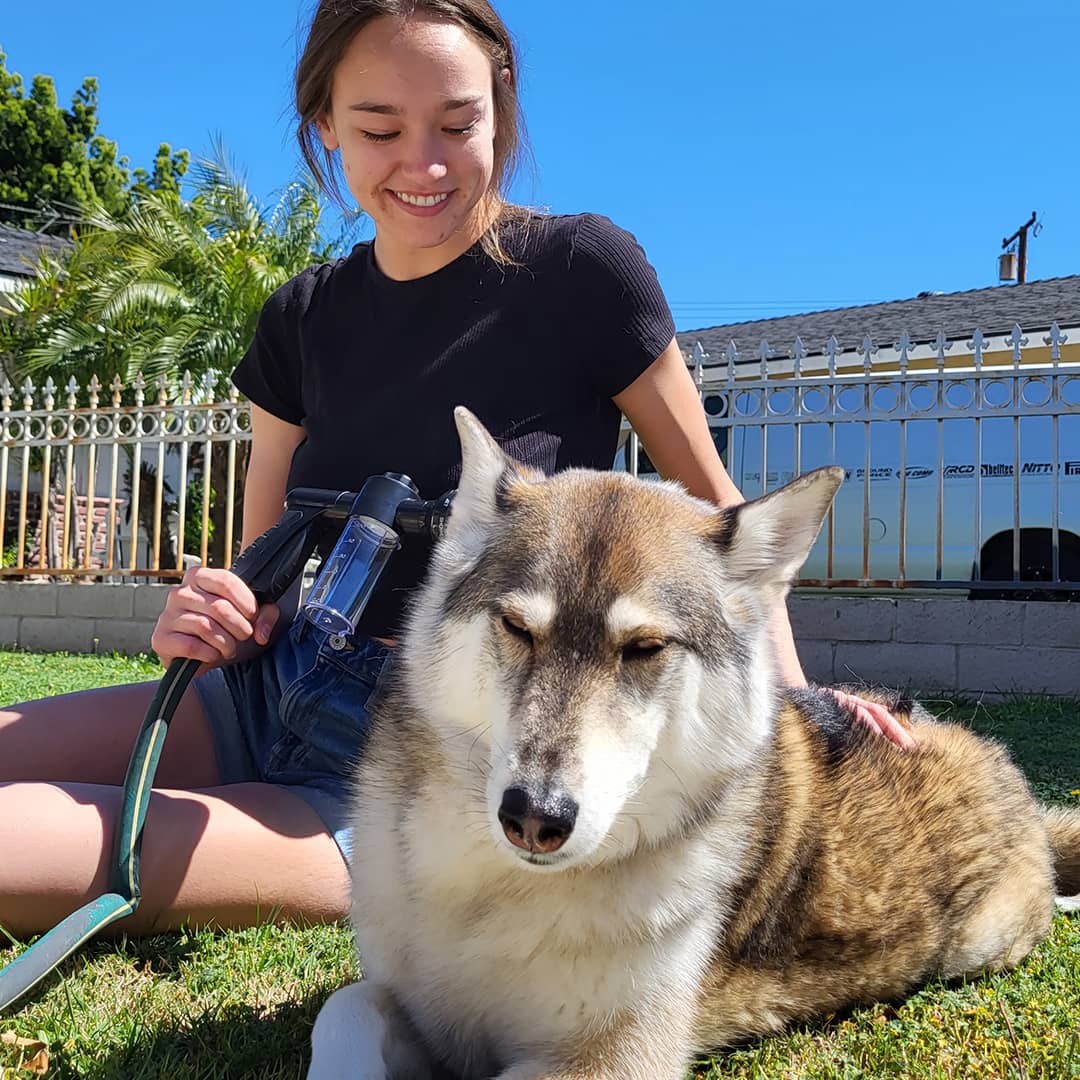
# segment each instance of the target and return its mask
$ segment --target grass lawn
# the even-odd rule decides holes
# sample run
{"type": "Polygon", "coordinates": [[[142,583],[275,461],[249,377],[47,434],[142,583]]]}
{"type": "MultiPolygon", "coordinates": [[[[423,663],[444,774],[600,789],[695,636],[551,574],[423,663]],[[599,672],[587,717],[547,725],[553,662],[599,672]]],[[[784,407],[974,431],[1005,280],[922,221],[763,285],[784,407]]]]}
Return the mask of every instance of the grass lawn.
{"type": "MultiPolygon", "coordinates": [[[[0,1080],[36,1075],[27,1068],[44,1043],[49,1059],[46,1076],[123,1080],[158,1077],[174,1080],[272,1080],[304,1076],[310,1027],[325,996],[355,973],[347,931],[339,926],[296,929],[266,925],[242,932],[174,934],[138,940],[92,943],[22,1003],[21,1010],[0,1018],[0,1033],[38,1042],[17,1046],[0,1041],[0,1080]]],[[[1080,917],[1057,917],[1050,937],[1016,972],[959,985],[931,985],[900,1006],[873,1006],[699,1063],[692,1074],[700,1080],[813,1077],[828,1080],[871,1077],[1052,1079],[1080,1078],[1080,917]]],[[[1006,742],[1042,798],[1080,805],[1080,703],[1020,698],[1002,705],[928,702],[939,713],[1006,742]]],[[[156,677],[161,669],[145,660],[0,652],[0,706],[37,695],[156,677]]],[[[15,948],[0,948],[0,966],[15,956],[15,948]]]]}

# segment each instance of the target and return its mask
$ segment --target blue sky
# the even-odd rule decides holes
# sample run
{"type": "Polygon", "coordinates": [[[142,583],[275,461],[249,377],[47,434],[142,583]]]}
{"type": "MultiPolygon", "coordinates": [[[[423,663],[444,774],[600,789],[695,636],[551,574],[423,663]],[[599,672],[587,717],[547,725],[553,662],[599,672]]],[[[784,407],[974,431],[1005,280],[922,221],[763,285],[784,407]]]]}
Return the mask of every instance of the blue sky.
{"type": "MultiPolygon", "coordinates": [[[[656,267],[680,329],[911,296],[923,290],[955,291],[994,285],[1001,241],[1037,209],[1045,227],[1029,246],[1029,279],[1080,273],[1080,80],[1076,76],[1080,7],[1075,1],[909,0],[902,4],[765,0],[738,5],[709,0],[579,0],[503,0],[497,5],[522,47],[524,100],[536,165],[517,185],[517,198],[558,211],[598,210],[636,234],[656,267]]],[[[148,166],[160,140],[204,154],[217,133],[257,194],[267,199],[300,169],[291,128],[290,78],[310,0],[192,0],[182,5],[110,0],[107,14],[88,17],[86,4],[55,0],[47,4],[4,4],[0,40],[11,71],[52,74],[65,105],[86,74],[99,78],[101,129],[135,165],[148,166]]]]}

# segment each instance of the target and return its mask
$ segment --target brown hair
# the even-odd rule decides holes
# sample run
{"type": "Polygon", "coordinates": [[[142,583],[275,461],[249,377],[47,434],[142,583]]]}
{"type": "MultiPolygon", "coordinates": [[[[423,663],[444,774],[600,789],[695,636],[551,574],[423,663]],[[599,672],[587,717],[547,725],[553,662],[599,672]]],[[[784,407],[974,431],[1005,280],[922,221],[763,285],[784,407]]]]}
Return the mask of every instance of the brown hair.
{"type": "Polygon", "coordinates": [[[446,19],[465,28],[491,60],[495,119],[494,168],[488,196],[493,213],[481,242],[485,251],[499,262],[511,262],[499,242],[500,223],[528,212],[509,203],[505,194],[527,148],[518,94],[518,60],[515,45],[504,23],[487,0],[319,0],[297,68],[295,81],[298,139],[303,157],[320,188],[344,208],[336,159],[322,144],[315,123],[317,116],[330,110],[333,75],[351,40],[370,22],[381,17],[407,18],[420,14],[446,19]]]}

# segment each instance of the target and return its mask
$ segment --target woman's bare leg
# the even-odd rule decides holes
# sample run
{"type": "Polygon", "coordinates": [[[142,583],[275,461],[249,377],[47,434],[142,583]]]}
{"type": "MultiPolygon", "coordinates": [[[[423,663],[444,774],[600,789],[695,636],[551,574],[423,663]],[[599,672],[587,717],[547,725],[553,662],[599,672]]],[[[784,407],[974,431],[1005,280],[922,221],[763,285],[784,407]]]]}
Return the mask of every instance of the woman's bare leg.
{"type": "MultiPolygon", "coordinates": [[[[77,692],[0,708],[0,782],[22,780],[122,785],[137,732],[158,685],[155,681],[77,692]]],[[[208,788],[220,782],[211,731],[196,690],[189,686],[170,722],[154,784],[175,788],[208,788]]]]}
{"type": "MultiPolygon", "coordinates": [[[[279,907],[283,917],[318,921],[342,917],[347,911],[348,878],[339,850],[310,805],[286,790],[267,784],[221,785],[210,728],[196,691],[187,690],[170,724],[154,782],[162,788],[152,796],[144,831],[141,860],[142,900],[134,915],[115,924],[116,931],[137,934],[191,923],[225,926],[251,925],[279,907]]],[[[0,709],[0,926],[17,935],[43,931],[106,889],[113,834],[122,799],[122,784],[136,734],[158,684],[144,683],[80,692],[0,709]]]]}
{"type": "MultiPolygon", "coordinates": [[[[311,806],[288,790],[268,784],[234,784],[197,791],[160,790],[152,795],[144,832],[141,861],[142,902],[133,915],[114,924],[115,933],[139,934],[177,928],[183,924],[241,928],[267,919],[272,913],[281,919],[323,922],[345,917],[349,903],[349,876],[336,844],[311,806]]],[[[43,931],[106,890],[111,841],[122,798],[121,788],[101,785],[18,782],[0,786],[0,924],[17,937],[43,931]]]]}

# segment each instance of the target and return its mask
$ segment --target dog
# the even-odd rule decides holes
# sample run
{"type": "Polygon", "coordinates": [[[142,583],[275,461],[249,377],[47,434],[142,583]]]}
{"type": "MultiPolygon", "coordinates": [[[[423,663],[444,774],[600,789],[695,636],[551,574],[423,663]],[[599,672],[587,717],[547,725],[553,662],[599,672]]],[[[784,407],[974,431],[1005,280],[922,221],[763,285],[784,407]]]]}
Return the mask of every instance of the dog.
{"type": "Polygon", "coordinates": [[[1048,933],[1056,894],[1080,893],[1080,813],[1039,806],[1004,749],[895,696],[883,699],[916,737],[919,749],[906,752],[860,727],[825,691],[779,689],[770,656],[769,624],[815,539],[843,475],[838,468],[819,469],[756,501],[720,510],[672,485],[577,469],[542,478],[509,461],[472,413],[456,410],[464,467],[449,522],[407,622],[396,677],[373,726],[356,778],[353,924],[364,977],[330,996],[314,1024],[310,1080],[681,1080],[695,1055],[858,1003],[899,998],[937,974],[946,978],[1012,967],[1048,933]]]}

